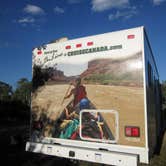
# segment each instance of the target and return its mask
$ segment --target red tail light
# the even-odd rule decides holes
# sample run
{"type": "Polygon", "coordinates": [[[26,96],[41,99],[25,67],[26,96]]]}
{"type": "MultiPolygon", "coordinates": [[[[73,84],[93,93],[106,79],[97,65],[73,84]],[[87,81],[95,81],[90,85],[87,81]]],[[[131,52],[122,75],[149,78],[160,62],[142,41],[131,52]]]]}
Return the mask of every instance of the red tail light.
{"type": "Polygon", "coordinates": [[[140,128],[138,127],[133,127],[129,126],[131,127],[128,126],[126,127],[125,128],[125,136],[130,137],[140,137],[140,128]]]}
{"type": "Polygon", "coordinates": [[[82,46],[82,44],[76,44],[77,49],[78,48],[82,46]]]}
{"type": "Polygon", "coordinates": [[[131,34],[132,35],[128,35],[127,38],[130,39],[134,39],[135,37],[135,35],[131,34]]]}
{"type": "Polygon", "coordinates": [[[69,45],[64,48],[68,49],[71,49],[71,46],[69,45]]]}
{"type": "Polygon", "coordinates": [[[93,42],[89,42],[88,41],[87,46],[92,46],[93,44],[93,42]]]}

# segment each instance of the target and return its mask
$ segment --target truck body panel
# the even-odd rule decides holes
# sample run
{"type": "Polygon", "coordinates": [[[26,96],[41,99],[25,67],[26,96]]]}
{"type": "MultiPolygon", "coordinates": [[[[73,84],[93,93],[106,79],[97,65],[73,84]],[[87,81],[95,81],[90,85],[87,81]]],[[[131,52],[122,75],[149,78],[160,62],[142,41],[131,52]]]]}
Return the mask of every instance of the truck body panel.
{"type": "MultiPolygon", "coordinates": [[[[136,28],[98,35],[49,44],[33,49],[33,87],[31,111],[31,134],[30,141],[27,145],[26,150],[34,151],[31,147],[31,143],[37,147],[43,146],[47,146],[42,153],[48,154],[46,150],[56,148],[54,144],[58,144],[58,146],[64,146],[75,149],[74,154],[82,147],[81,153],[89,151],[101,151],[101,153],[93,153],[93,158],[97,154],[106,164],[110,163],[118,162],[117,158],[113,161],[107,161],[99,155],[105,156],[103,149],[107,151],[106,156],[110,153],[110,155],[123,153],[122,158],[127,154],[131,156],[133,162],[138,163],[138,157],[141,162],[149,163],[149,149],[152,154],[156,145],[155,135],[150,136],[151,131],[157,131],[159,136],[160,121],[158,116],[158,121],[154,116],[159,108],[159,101],[155,103],[155,94],[159,95],[158,84],[157,80],[159,80],[153,56],[149,56],[149,46],[146,40],[145,32],[143,27],[136,28]],[[156,87],[153,92],[148,86],[150,77],[149,64],[155,67],[155,76],[156,87]],[[154,101],[152,105],[150,97],[153,97],[154,101]]],[[[81,158],[74,156],[74,158],[79,159],[86,160],[86,157],[81,158]]],[[[72,150],[68,150],[69,155],[72,150]]],[[[53,153],[50,155],[58,155],[53,153]]],[[[92,162],[96,162],[95,158],[92,162]]]]}

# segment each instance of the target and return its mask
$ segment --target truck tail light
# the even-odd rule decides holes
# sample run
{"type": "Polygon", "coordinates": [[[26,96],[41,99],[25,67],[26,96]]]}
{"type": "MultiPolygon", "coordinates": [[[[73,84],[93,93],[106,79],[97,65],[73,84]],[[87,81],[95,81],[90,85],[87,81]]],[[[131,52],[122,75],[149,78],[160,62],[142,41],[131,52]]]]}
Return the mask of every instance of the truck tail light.
{"type": "Polygon", "coordinates": [[[131,34],[126,37],[129,39],[134,39],[135,37],[135,35],[133,34],[131,34]]]}
{"type": "Polygon", "coordinates": [[[125,136],[130,137],[140,137],[140,128],[138,127],[126,126],[125,129],[125,136]]]}
{"type": "Polygon", "coordinates": [[[87,42],[87,46],[92,46],[93,44],[93,42],[87,42]]]}
{"type": "Polygon", "coordinates": [[[78,48],[82,46],[82,44],[76,44],[76,48],[78,48]]]}
{"type": "Polygon", "coordinates": [[[72,46],[68,45],[64,48],[69,49],[71,49],[71,47],[72,46]]]}

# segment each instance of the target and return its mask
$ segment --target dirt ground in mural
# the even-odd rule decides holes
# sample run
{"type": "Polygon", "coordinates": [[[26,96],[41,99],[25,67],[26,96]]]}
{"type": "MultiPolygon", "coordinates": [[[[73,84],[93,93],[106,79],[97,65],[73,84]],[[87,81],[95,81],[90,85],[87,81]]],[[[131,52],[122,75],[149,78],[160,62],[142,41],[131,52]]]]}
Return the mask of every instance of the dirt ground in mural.
{"type": "MultiPolygon", "coordinates": [[[[141,87],[114,86],[104,85],[88,85],[87,83],[86,87],[87,95],[90,100],[95,106],[98,109],[114,110],[118,111],[119,117],[119,130],[120,128],[119,137],[119,143],[126,144],[144,146],[145,139],[144,136],[144,97],[143,88],[141,87]],[[124,134],[124,126],[129,126],[127,125],[140,126],[141,137],[137,139],[127,139],[124,134]]],[[[37,118],[39,118],[41,113],[45,114],[51,119],[55,120],[61,113],[64,109],[67,104],[71,101],[71,98],[66,100],[63,102],[64,95],[73,87],[69,87],[69,85],[46,85],[41,87],[37,90],[33,96],[32,105],[33,111],[38,115],[37,118]]],[[[107,122],[112,118],[107,116],[108,117],[104,117],[107,122]]]]}

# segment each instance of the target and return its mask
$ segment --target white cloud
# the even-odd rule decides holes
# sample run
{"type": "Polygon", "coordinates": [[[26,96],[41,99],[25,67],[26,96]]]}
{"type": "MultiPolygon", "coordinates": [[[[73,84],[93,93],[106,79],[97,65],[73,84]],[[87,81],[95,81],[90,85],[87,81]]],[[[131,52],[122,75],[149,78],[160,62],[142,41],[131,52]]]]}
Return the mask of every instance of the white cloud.
{"type": "Polygon", "coordinates": [[[24,12],[29,14],[36,15],[41,15],[45,13],[43,9],[38,6],[29,4],[27,5],[26,6],[23,10],[24,12]]]}
{"type": "Polygon", "coordinates": [[[64,13],[64,9],[57,6],[54,8],[54,12],[58,14],[63,14],[64,13]]]}
{"type": "Polygon", "coordinates": [[[111,13],[108,17],[110,21],[115,20],[120,18],[124,19],[128,19],[132,17],[138,13],[136,9],[136,7],[132,7],[130,10],[124,11],[116,11],[116,13],[112,14],[111,13]]]}
{"type": "Polygon", "coordinates": [[[99,12],[113,8],[119,9],[120,8],[124,8],[128,6],[129,4],[129,0],[92,0],[92,10],[97,11],[95,12],[99,12]]]}
{"type": "Polygon", "coordinates": [[[18,22],[19,23],[34,23],[35,21],[35,19],[34,18],[30,18],[26,17],[26,18],[19,19],[18,22]]]}
{"type": "Polygon", "coordinates": [[[162,2],[166,1],[166,0],[153,0],[153,4],[156,5],[160,5],[162,2]]]}

